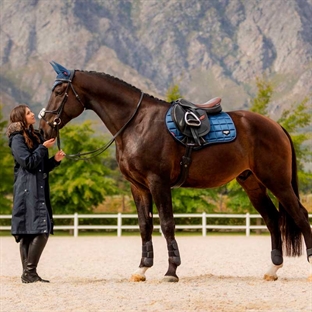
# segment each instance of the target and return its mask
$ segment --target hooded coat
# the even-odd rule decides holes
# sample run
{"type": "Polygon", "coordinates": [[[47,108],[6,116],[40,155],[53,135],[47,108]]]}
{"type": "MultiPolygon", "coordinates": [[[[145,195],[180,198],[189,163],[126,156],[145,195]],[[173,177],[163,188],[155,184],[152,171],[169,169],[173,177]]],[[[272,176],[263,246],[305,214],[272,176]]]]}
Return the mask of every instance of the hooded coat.
{"type": "Polygon", "coordinates": [[[15,163],[14,168],[13,205],[11,228],[11,233],[15,236],[17,243],[24,234],[53,234],[53,218],[50,200],[49,179],[49,172],[61,163],[50,157],[49,159],[48,150],[43,144],[42,136],[36,133],[40,139],[41,143],[38,143],[30,132],[29,135],[33,142],[33,148],[29,148],[26,143],[22,133],[22,129],[20,123],[16,122],[9,125],[7,133],[9,137],[9,143],[15,163]]]}

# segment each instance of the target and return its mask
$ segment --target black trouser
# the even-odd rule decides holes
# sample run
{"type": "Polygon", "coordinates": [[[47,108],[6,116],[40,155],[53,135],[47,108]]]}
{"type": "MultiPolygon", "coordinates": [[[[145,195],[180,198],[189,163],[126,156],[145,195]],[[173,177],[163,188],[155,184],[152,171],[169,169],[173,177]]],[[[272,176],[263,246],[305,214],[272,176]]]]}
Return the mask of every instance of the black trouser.
{"type": "Polygon", "coordinates": [[[24,235],[20,241],[20,252],[23,269],[22,281],[27,282],[33,282],[42,280],[38,275],[36,270],[39,260],[44,249],[48,239],[48,235],[44,234],[37,235],[24,235]]]}

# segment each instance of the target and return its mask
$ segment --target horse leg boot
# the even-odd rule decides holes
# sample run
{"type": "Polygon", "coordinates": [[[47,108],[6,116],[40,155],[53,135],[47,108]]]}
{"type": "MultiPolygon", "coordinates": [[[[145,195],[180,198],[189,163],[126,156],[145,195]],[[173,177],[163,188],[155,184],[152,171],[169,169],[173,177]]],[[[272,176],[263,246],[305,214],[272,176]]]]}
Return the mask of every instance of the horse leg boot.
{"type": "Polygon", "coordinates": [[[42,253],[49,237],[45,234],[41,234],[36,236],[35,236],[31,242],[29,243],[28,254],[27,262],[26,267],[22,276],[22,282],[27,283],[31,283],[40,281],[41,282],[50,282],[47,280],[45,280],[40,277],[37,273],[37,266],[42,253]]]}
{"type": "Polygon", "coordinates": [[[169,266],[168,270],[163,279],[163,281],[168,282],[178,282],[179,280],[178,276],[176,275],[176,271],[177,267],[181,264],[181,260],[178,245],[175,239],[170,242],[167,245],[169,260],[168,258],[169,266]]]}
{"type": "Polygon", "coordinates": [[[139,267],[132,275],[130,279],[130,281],[135,282],[145,281],[146,280],[145,273],[147,269],[152,267],[153,265],[154,256],[153,249],[153,245],[152,241],[148,241],[142,244],[142,256],[141,261],[139,267]]]}

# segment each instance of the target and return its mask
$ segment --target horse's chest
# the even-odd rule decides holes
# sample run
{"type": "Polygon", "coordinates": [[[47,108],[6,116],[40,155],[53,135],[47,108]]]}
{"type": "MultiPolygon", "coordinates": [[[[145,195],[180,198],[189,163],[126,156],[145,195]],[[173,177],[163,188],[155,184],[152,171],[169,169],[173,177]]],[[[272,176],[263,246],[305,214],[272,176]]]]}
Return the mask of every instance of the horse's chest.
{"type": "Polygon", "coordinates": [[[144,153],[144,149],[137,144],[127,144],[127,146],[124,146],[124,148],[117,150],[117,159],[120,169],[126,168],[128,170],[139,165],[144,163],[147,155],[144,153]]]}

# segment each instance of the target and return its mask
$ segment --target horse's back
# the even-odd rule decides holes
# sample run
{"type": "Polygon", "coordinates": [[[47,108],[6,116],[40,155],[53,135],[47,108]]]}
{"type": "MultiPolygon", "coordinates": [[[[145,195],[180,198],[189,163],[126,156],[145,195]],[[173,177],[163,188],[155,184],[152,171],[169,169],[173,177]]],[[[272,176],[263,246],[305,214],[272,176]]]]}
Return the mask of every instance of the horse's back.
{"type": "Polygon", "coordinates": [[[235,124],[237,132],[237,136],[238,140],[242,139],[241,142],[244,140],[248,142],[248,144],[253,144],[255,148],[261,148],[259,149],[267,148],[269,152],[271,149],[276,150],[276,148],[291,150],[289,149],[291,148],[289,139],[280,124],[269,118],[260,114],[242,110],[228,112],[235,124]]]}

